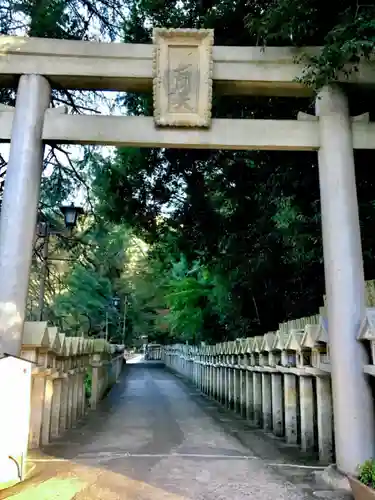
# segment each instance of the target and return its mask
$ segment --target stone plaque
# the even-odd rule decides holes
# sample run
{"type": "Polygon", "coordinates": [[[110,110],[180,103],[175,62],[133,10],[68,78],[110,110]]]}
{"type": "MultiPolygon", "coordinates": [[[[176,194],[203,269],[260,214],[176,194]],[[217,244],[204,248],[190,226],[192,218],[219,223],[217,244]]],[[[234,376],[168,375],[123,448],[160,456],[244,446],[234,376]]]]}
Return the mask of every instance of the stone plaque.
{"type": "Polygon", "coordinates": [[[153,32],[154,50],[153,73],[154,119],[156,126],[194,127],[209,127],[211,123],[212,79],[212,58],[213,30],[199,30],[167,29],[155,28],[153,32]]]}

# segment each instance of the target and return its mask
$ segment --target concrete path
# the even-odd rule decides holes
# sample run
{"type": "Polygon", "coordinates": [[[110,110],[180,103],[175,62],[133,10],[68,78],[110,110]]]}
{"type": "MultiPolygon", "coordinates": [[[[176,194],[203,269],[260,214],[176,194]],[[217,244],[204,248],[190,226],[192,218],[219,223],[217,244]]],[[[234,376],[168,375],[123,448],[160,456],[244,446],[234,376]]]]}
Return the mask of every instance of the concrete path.
{"type": "MultiPolygon", "coordinates": [[[[348,498],[344,494],[331,491],[313,481],[314,465],[282,449],[270,438],[266,438],[257,430],[246,427],[246,423],[207,399],[156,363],[140,363],[140,359],[127,367],[121,381],[102,404],[98,412],[90,413],[83,424],[69,433],[65,439],[48,447],[43,455],[35,458],[36,473],[29,483],[12,490],[14,500],[69,499],[83,500],[87,499],[192,500],[250,499],[257,500],[294,500],[320,498],[348,498]],[[309,465],[300,468],[301,462],[309,465]]],[[[7,498],[3,493],[0,498],[7,498]]]]}

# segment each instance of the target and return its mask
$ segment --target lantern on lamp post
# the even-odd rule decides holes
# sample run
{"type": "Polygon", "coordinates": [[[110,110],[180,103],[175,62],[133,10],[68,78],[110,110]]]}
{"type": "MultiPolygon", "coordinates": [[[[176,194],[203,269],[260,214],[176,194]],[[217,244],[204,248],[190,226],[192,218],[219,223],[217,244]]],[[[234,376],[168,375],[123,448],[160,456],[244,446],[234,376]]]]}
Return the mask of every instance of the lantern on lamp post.
{"type": "Polygon", "coordinates": [[[60,211],[61,211],[64,217],[64,221],[66,228],[71,229],[72,229],[77,226],[78,217],[84,213],[83,208],[81,207],[76,206],[72,202],[71,205],[63,206],[60,207],[60,211]]]}

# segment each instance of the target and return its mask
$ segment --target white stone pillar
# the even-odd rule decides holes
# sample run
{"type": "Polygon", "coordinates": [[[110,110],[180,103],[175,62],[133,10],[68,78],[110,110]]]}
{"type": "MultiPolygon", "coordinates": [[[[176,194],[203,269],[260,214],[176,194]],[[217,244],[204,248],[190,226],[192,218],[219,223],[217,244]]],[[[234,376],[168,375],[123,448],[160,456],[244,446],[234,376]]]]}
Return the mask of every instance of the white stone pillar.
{"type": "Polygon", "coordinates": [[[296,376],[293,374],[284,374],[284,397],[285,419],[285,435],[287,443],[292,444],[297,444],[298,437],[297,424],[297,389],[296,376]]]}
{"type": "Polygon", "coordinates": [[[272,415],[272,402],[271,379],[271,375],[268,373],[262,373],[262,413],[263,429],[267,431],[273,430],[272,429],[273,420],[272,415]]]}
{"type": "Polygon", "coordinates": [[[253,372],[253,420],[255,425],[260,426],[262,425],[262,388],[261,373],[257,372],[253,372]]]}
{"type": "Polygon", "coordinates": [[[301,449],[304,451],[310,451],[314,449],[314,434],[315,436],[314,427],[314,404],[313,381],[311,377],[300,376],[299,379],[300,401],[300,413],[301,435],[301,449]]]}
{"type": "Polygon", "coordinates": [[[374,411],[370,387],[363,372],[365,361],[365,347],[356,340],[364,311],[364,276],[355,174],[351,124],[348,108],[347,98],[338,86],[326,86],[320,93],[316,102],[316,110],[319,120],[320,149],[318,154],[321,201],[325,277],[328,308],[328,325],[331,350],[333,403],[334,416],[336,458],[339,471],[355,474],[358,464],[375,455],[375,434],[374,411]]]}
{"type": "Polygon", "coordinates": [[[271,377],[272,379],[272,408],[273,428],[273,432],[275,435],[280,437],[284,435],[284,424],[283,401],[283,379],[281,374],[277,373],[273,373],[271,377]]]}
{"type": "Polygon", "coordinates": [[[319,459],[323,462],[329,463],[332,461],[333,435],[333,422],[331,384],[329,376],[325,377],[316,377],[317,416],[318,439],[319,455],[319,459]]]}
{"type": "Polygon", "coordinates": [[[49,105],[50,99],[50,86],[44,77],[37,75],[22,75],[18,87],[16,106],[13,122],[10,152],[2,204],[0,227],[0,352],[19,356],[21,351],[23,325],[24,321],[30,269],[37,217],[44,148],[42,141],[42,132],[45,112],[49,105]]]}

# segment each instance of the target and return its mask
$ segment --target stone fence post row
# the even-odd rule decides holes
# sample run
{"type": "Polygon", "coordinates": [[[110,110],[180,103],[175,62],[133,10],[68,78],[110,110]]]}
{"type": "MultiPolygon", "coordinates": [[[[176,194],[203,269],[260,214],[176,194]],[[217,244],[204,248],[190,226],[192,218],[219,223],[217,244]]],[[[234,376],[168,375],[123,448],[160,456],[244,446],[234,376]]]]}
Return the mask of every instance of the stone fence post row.
{"type": "Polygon", "coordinates": [[[95,409],[98,403],[108,389],[118,380],[124,363],[123,356],[124,346],[117,346],[111,345],[103,339],[86,339],[79,337],[68,337],[63,333],[59,333],[57,327],[49,327],[46,322],[25,322],[21,357],[33,363],[31,390],[31,405],[29,433],[29,449],[35,449],[47,444],[52,440],[63,435],[65,431],[74,426],[85,414],[88,408],[95,409]],[[86,390],[86,385],[91,393],[89,398],[86,390]]]}
{"type": "MultiPolygon", "coordinates": [[[[322,463],[330,463],[334,459],[333,442],[333,418],[330,370],[331,369],[325,308],[321,308],[319,315],[279,324],[279,331],[251,338],[244,338],[209,346],[203,345],[199,347],[180,344],[164,347],[163,358],[166,366],[190,380],[205,394],[228,408],[240,414],[254,425],[283,438],[288,444],[297,445],[303,451],[317,454],[322,463]]],[[[375,308],[368,308],[360,330],[358,341],[367,343],[371,357],[371,363],[363,367],[364,373],[375,376],[375,308]]]]}

